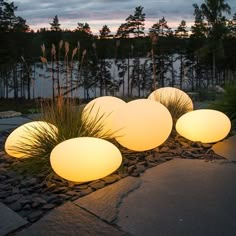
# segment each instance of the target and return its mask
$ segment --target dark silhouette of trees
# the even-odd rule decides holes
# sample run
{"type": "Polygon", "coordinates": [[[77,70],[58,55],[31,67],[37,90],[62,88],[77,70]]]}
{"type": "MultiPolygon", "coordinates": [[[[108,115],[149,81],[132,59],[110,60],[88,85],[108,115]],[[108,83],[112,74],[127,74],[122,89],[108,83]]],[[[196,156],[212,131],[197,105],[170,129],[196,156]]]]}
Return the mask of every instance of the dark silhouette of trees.
{"type": "MultiPolygon", "coordinates": [[[[122,93],[129,96],[136,95],[141,96],[152,89],[163,86],[178,86],[186,90],[184,83],[188,81],[191,91],[208,86],[223,85],[228,79],[235,80],[236,70],[236,50],[235,46],[236,30],[236,13],[228,20],[226,16],[230,11],[230,6],[223,0],[203,0],[201,5],[193,4],[193,14],[195,18],[194,24],[191,28],[191,34],[188,33],[186,22],[182,20],[176,30],[170,28],[164,16],[154,23],[149,30],[150,36],[145,36],[144,24],[146,16],[141,5],[136,7],[133,14],[129,15],[117,30],[115,37],[111,33],[109,28],[105,23],[99,31],[100,35],[93,35],[89,24],[78,22],[78,27],[74,31],[62,29],[57,15],[53,18],[53,22],[49,23],[52,29],[43,28],[34,33],[30,32],[25,19],[15,15],[17,8],[14,4],[6,1],[0,0],[0,96],[7,97],[10,93],[17,97],[31,97],[29,87],[33,73],[33,63],[39,62],[40,52],[40,46],[44,43],[46,48],[45,56],[48,60],[48,65],[53,65],[54,73],[54,82],[57,83],[57,68],[63,69],[61,65],[64,61],[65,48],[58,48],[61,41],[70,43],[72,49],[77,47],[77,52],[73,59],[73,70],[77,70],[82,52],[87,51],[80,73],[70,74],[74,81],[80,75],[79,86],[84,87],[84,96],[89,98],[91,91],[96,95],[116,94],[120,87],[122,93]],[[58,65],[51,50],[55,46],[58,65]],[[156,42],[150,39],[151,35],[156,37],[156,42]],[[176,59],[181,67],[176,68],[176,59]],[[95,49],[92,45],[96,45],[95,49]]],[[[71,49],[68,53],[68,59],[73,58],[71,49]]],[[[69,62],[68,69],[71,66],[69,62]]]]}

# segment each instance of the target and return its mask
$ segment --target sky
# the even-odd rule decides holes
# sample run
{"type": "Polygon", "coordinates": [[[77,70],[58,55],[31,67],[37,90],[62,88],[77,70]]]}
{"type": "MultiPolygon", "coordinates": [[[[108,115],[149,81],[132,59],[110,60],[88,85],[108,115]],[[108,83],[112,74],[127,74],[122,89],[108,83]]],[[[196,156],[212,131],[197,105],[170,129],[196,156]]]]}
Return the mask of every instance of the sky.
{"type": "MultiPolygon", "coordinates": [[[[16,12],[16,15],[26,19],[26,23],[30,26],[31,29],[36,30],[40,28],[50,28],[50,24],[55,16],[57,14],[62,29],[70,29],[72,30],[76,28],[78,22],[83,23],[87,22],[89,24],[93,34],[98,34],[103,25],[107,25],[114,34],[120,25],[125,22],[125,20],[130,14],[134,14],[135,7],[140,6],[144,7],[143,11],[146,15],[145,24],[145,29],[148,30],[153,24],[157,22],[164,16],[169,26],[174,29],[180,24],[181,20],[185,20],[189,28],[194,22],[193,10],[193,4],[196,3],[200,6],[204,0],[144,0],[140,1],[132,0],[54,0],[56,1],[48,0],[41,0],[37,1],[33,0],[17,0],[13,2],[18,8],[16,12]]],[[[232,18],[232,16],[236,11],[236,0],[225,0],[231,7],[231,15],[227,18],[232,18]]]]}

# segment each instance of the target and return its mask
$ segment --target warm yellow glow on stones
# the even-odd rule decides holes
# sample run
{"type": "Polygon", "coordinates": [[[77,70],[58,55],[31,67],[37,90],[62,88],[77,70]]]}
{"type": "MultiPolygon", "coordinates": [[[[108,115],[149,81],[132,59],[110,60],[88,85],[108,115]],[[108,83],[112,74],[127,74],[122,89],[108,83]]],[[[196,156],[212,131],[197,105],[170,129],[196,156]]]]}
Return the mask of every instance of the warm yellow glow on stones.
{"type": "Polygon", "coordinates": [[[8,137],[5,143],[5,151],[11,156],[18,158],[24,158],[29,157],[24,154],[19,148],[15,148],[21,146],[24,144],[32,144],[35,140],[34,136],[38,134],[41,132],[46,132],[52,135],[56,135],[54,134],[57,133],[57,128],[53,125],[43,121],[33,121],[20,126],[20,127],[16,128],[8,137]]]}
{"type": "Polygon", "coordinates": [[[67,180],[77,182],[85,182],[94,180],[105,177],[115,171],[120,165],[122,161],[122,157],[120,151],[116,146],[109,142],[105,140],[97,138],[87,137],[80,137],[67,140],[59,144],[53,149],[51,153],[50,158],[51,165],[53,169],[58,175],[67,180]]]}
{"type": "Polygon", "coordinates": [[[183,91],[179,89],[172,87],[164,87],[156,90],[151,93],[148,98],[149,99],[160,102],[161,104],[165,105],[171,102],[172,103],[176,103],[181,104],[185,106],[187,111],[192,111],[193,109],[193,103],[190,97],[183,91]]]}
{"type": "Polygon", "coordinates": [[[115,135],[116,130],[114,130],[113,121],[114,118],[116,113],[119,108],[126,104],[124,101],[116,97],[108,96],[105,96],[94,99],[86,105],[83,111],[82,118],[82,119],[86,120],[87,123],[90,123],[97,122],[96,128],[100,126],[102,126],[102,134],[108,133],[110,134],[114,134],[115,135]]]}
{"type": "Polygon", "coordinates": [[[172,129],[172,118],[167,108],[158,102],[146,99],[139,99],[130,102],[126,104],[118,111],[114,120],[114,125],[116,130],[120,130],[116,139],[121,145],[129,149],[136,151],[143,151],[152,149],[162,144],[168,137],[172,129]]]}
{"type": "Polygon", "coordinates": [[[210,143],[219,141],[226,137],[230,131],[231,127],[231,123],[228,117],[223,113],[215,110],[207,109],[194,110],[196,111],[189,112],[180,117],[176,124],[176,129],[179,134],[184,137],[192,141],[199,141],[205,143],[210,143]]]}

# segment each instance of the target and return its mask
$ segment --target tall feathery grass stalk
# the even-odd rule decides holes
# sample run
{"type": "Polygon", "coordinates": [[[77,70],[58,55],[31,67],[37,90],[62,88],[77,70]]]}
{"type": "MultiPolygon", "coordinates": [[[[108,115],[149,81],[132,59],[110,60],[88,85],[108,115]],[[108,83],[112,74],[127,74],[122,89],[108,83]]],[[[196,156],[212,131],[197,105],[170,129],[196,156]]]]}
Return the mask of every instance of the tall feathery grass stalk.
{"type": "Polygon", "coordinates": [[[157,76],[156,75],[156,69],[155,54],[155,50],[157,43],[158,39],[158,35],[155,33],[150,33],[150,36],[152,43],[151,55],[153,66],[152,64],[153,70],[153,84],[152,88],[154,92],[156,89],[157,76]]]}
{"type": "Polygon", "coordinates": [[[70,78],[71,76],[70,81],[70,86],[71,98],[73,95],[73,90],[72,92],[73,82],[73,74],[74,60],[73,60],[75,55],[76,55],[78,48],[77,47],[73,49],[71,58],[70,67],[70,75],[71,73],[70,78]]]}
{"type": "MultiPolygon", "coordinates": [[[[63,91],[67,91],[68,89],[69,80],[68,82],[69,67],[69,62],[68,58],[69,48],[69,43],[67,42],[65,42],[65,54],[64,58],[65,68],[65,84],[64,86],[65,90],[63,91]]],[[[68,98],[68,94],[66,94],[67,96],[68,98]]]]}
{"type": "Polygon", "coordinates": [[[55,76],[54,78],[55,70],[54,66],[56,59],[56,51],[55,44],[52,44],[51,53],[51,69],[52,85],[52,97],[54,100],[55,96],[55,76]]]}
{"type": "Polygon", "coordinates": [[[61,94],[61,88],[60,77],[61,69],[60,64],[61,56],[61,52],[63,45],[63,40],[60,40],[58,47],[58,51],[57,66],[57,96],[60,96],[61,94]]]}
{"type": "MultiPolygon", "coordinates": [[[[78,60],[78,76],[76,80],[76,82],[74,86],[73,87],[71,83],[71,85],[65,92],[64,90],[63,96],[67,95],[67,94],[71,93],[71,97],[72,97],[76,98],[77,92],[78,94],[79,85],[80,85],[79,83],[80,81],[82,68],[84,60],[85,57],[87,52],[86,49],[84,49],[82,55],[80,62],[78,60]],[[73,94],[73,90],[74,92],[74,97],[73,94]]],[[[76,48],[72,51],[76,53],[76,48]]],[[[73,65],[71,68],[73,69],[73,65]]],[[[71,63],[73,63],[72,61],[71,63]]]]}
{"type": "MultiPolygon", "coordinates": [[[[45,51],[46,51],[45,45],[43,43],[41,46],[42,53],[42,57],[41,55],[40,59],[43,65],[43,70],[45,67],[47,71],[47,64],[48,64],[45,51]]],[[[44,73],[44,76],[43,81],[47,80],[46,79],[46,73],[44,73]]],[[[40,93],[42,96],[42,87],[44,86],[41,86],[41,90],[40,93]]]]}

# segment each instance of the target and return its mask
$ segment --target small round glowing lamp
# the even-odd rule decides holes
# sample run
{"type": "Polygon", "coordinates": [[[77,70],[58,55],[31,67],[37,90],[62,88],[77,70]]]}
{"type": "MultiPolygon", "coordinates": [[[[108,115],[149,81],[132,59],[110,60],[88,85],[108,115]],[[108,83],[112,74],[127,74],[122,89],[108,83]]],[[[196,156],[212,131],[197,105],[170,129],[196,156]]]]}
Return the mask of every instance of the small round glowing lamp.
{"type": "Polygon", "coordinates": [[[110,174],[116,170],[120,165],[122,161],[122,157],[120,151],[116,146],[109,142],[105,140],[97,138],[89,137],[80,137],[67,140],[57,145],[52,151],[50,157],[50,162],[53,169],[58,175],[67,180],[75,182],[86,182],[102,178],[110,174]]]}
{"type": "Polygon", "coordinates": [[[211,143],[219,141],[223,139],[227,136],[230,131],[231,127],[231,123],[229,118],[222,112],[210,109],[200,109],[198,110],[192,111],[185,114],[179,118],[176,124],[176,129],[179,134],[189,140],[194,141],[199,141],[205,143],[211,143]]]}
{"type": "Polygon", "coordinates": [[[185,113],[193,110],[193,103],[190,97],[183,91],[179,89],[172,87],[164,87],[156,90],[151,93],[148,98],[149,99],[160,102],[162,104],[167,107],[172,114],[172,118],[176,120],[185,113]],[[174,110],[173,108],[174,105],[174,110]]]}
{"type": "Polygon", "coordinates": [[[160,145],[165,142],[169,135],[172,129],[172,118],[170,113],[167,108],[158,102],[146,99],[139,99],[127,103],[118,111],[114,120],[114,125],[119,132],[118,133],[116,139],[121,145],[129,149],[136,151],[144,151],[152,149],[160,145]]]}
{"type": "Polygon", "coordinates": [[[85,123],[90,123],[97,122],[96,127],[101,127],[102,129],[101,133],[102,132],[103,134],[107,133],[112,134],[110,135],[115,134],[116,130],[114,130],[113,124],[113,120],[118,109],[127,103],[124,102],[124,101],[116,97],[110,96],[103,96],[98,98],[94,99],[85,106],[82,115],[82,119],[87,122],[85,123]]]}
{"type": "Polygon", "coordinates": [[[35,141],[35,135],[39,134],[41,132],[46,132],[51,135],[55,135],[58,131],[58,129],[53,125],[49,123],[42,121],[33,121],[20,126],[17,128],[12,132],[10,134],[7,138],[6,142],[5,143],[5,151],[11,156],[18,158],[25,158],[29,157],[18,148],[19,147],[25,144],[30,145],[35,141]]]}

